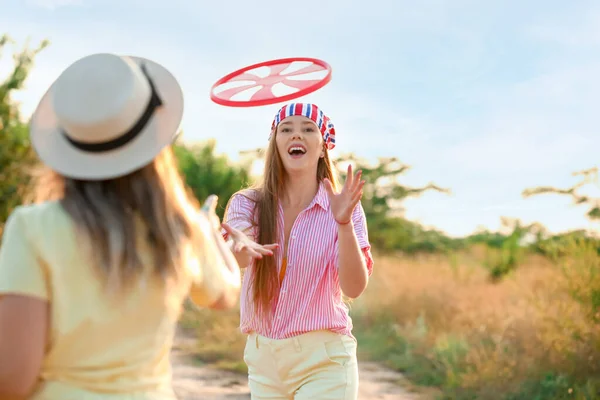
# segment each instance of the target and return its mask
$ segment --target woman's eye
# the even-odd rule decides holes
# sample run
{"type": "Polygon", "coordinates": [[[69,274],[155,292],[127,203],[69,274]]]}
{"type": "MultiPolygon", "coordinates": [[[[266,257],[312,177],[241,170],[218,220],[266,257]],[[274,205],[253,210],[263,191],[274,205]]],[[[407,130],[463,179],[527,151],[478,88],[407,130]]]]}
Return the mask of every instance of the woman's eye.
{"type": "Polygon", "coordinates": [[[310,127],[312,128],[306,128],[306,131],[310,132],[314,132],[314,128],[310,127]]]}

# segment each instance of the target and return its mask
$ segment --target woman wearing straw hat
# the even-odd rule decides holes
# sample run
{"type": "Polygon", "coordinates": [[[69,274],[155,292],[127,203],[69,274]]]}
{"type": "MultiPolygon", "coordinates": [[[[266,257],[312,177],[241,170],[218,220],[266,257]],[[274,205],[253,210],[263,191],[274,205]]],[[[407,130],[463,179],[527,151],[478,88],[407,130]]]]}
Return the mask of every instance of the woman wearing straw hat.
{"type": "MultiPolygon", "coordinates": [[[[169,355],[177,321],[185,298],[189,296],[197,305],[218,308],[233,307],[239,294],[240,276],[238,264],[222,238],[214,210],[216,197],[209,198],[201,212],[189,195],[178,172],[170,146],[176,135],[183,113],[183,92],[173,75],[159,64],[146,59],[97,53],[77,61],[65,70],[42,98],[31,120],[30,131],[32,146],[52,173],[35,187],[46,201],[16,208],[7,220],[0,250],[0,399],[173,399],[169,355]]],[[[247,252],[257,257],[271,253],[272,246],[259,246],[249,242],[247,252]]]]}

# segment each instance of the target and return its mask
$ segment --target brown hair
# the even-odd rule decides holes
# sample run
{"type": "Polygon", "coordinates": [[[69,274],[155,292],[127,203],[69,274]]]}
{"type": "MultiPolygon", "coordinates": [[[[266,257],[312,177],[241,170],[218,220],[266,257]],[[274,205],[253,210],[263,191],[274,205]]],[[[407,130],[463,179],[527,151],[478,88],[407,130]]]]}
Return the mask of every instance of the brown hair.
{"type": "Polygon", "coordinates": [[[168,146],[149,164],[127,175],[109,180],[91,181],[67,178],[55,172],[46,170],[38,176],[32,201],[58,200],[82,233],[98,272],[111,289],[123,289],[129,286],[143,271],[148,263],[140,259],[141,247],[146,246],[152,252],[153,272],[163,280],[178,279],[181,269],[189,256],[203,256],[205,242],[195,220],[198,208],[196,199],[186,191],[185,185],[178,171],[172,149],[168,146]],[[139,241],[138,229],[145,229],[146,241],[139,241]]]}
{"type": "MultiPolygon", "coordinates": [[[[253,187],[255,193],[254,200],[256,204],[257,235],[256,242],[260,244],[268,244],[277,242],[278,236],[277,223],[278,203],[284,191],[285,183],[285,170],[277,147],[275,138],[277,133],[275,128],[266,151],[263,177],[261,182],[253,187]]],[[[252,300],[256,310],[266,318],[270,318],[272,301],[276,298],[279,287],[279,282],[274,257],[264,257],[255,261],[254,278],[249,288],[252,295],[252,300]]],[[[338,185],[334,165],[325,147],[324,157],[319,159],[317,169],[316,180],[321,183],[326,178],[330,180],[335,190],[338,185]]]]}

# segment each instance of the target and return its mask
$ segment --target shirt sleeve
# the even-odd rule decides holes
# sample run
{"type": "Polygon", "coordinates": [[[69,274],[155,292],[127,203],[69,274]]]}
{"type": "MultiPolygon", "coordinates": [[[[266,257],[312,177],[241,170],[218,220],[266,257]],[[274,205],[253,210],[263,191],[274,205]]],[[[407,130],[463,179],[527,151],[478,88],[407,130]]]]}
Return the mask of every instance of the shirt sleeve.
{"type": "Polygon", "coordinates": [[[45,300],[49,299],[48,274],[47,266],[37,254],[34,241],[29,239],[26,224],[26,216],[23,208],[17,207],[8,218],[5,225],[0,246],[0,295],[15,294],[39,298],[45,300]]]}
{"type": "MultiPolygon", "coordinates": [[[[256,224],[254,222],[255,201],[250,198],[250,194],[236,193],[231,199],[227,207],[223,221],[232,227],[241,231],[245,234],[252,240],[256,240],[257,232],[256,224]]],[[[222,232],[224,239],[227,240],[228,236],[227,232],[223,229],[222,232]]]]}
{"type": "Polygon", "coordinates": [[[206,307],[213,304],[222,297],[224,293],[233,287],[239,287],[241,283],[241,279],[239,274],[229,270],[218,246],[209,220],[200,214],[199,219],[199,224],[202,234],[204,242],[202,248],[202,254],[199,261],[197,257],[191,257],[188,266],[193,278],[189,294],[190,300],[196,305],[200,307],[206,307]]]}
{"type": "Polygon", "coordinates": [[[366,261],[369,277],[373,271],[373,265],[374,263],[371,252],[371,246],[369,242],[368,233],[367,223],[366,218],[363,207],[360,201],[355,208],[352,216],[352,220],[357,239],[366,261]]]}

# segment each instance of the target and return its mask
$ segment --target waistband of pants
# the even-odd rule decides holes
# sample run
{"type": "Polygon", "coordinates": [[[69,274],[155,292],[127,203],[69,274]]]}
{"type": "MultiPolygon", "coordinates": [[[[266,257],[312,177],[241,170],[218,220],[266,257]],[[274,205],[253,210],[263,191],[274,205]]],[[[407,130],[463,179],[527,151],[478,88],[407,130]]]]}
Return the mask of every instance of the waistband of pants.
{"type": "Polygon", "coordinates": [[[257,348],[268,346],[273,349],[278,349],[293,348],[296,350],[313,346],[319,343],[324,343],[342,337],[346,337],[351,340],[356,341],[353,337],[347,335],[334,332],[327,330],[320,330],[304,333],[290,338],[278,339],[273,339],[254,333],[248,334],[247,342],[257,348]]]}

